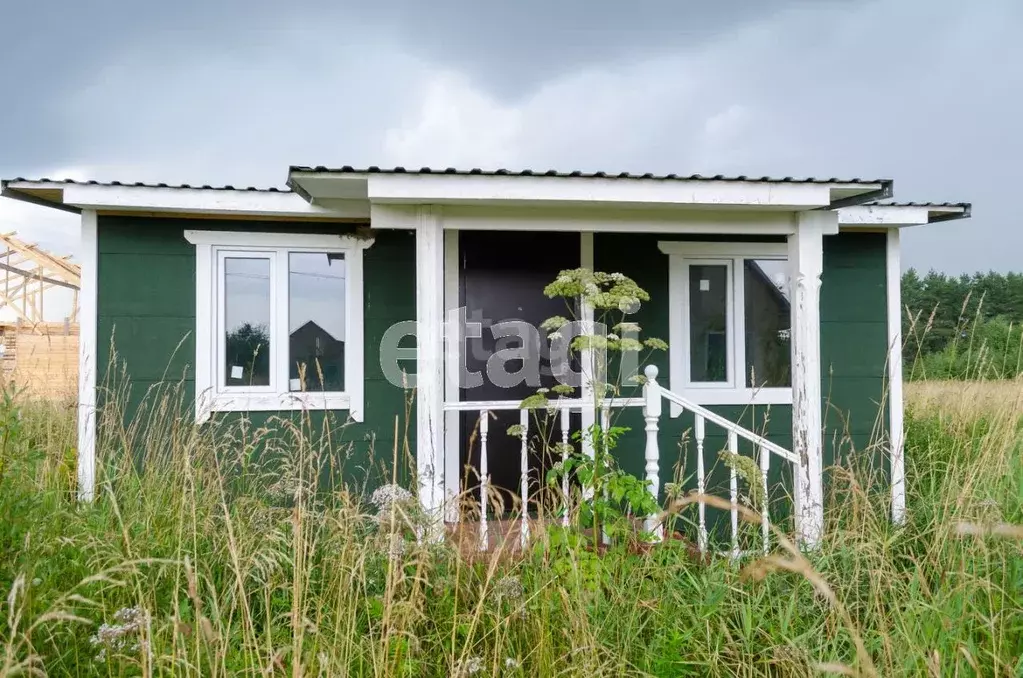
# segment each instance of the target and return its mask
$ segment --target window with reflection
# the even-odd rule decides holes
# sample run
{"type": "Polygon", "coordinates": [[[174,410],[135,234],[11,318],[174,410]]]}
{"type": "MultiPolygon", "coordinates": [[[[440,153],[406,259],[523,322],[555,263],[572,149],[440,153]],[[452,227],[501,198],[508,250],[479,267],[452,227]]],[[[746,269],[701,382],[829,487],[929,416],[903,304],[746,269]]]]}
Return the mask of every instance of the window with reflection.
{"type": "Polygon", "coordinates": [[[224,382],[227,386],[268,386],[271,382],[271,262],[270,258],[238,257],[228,256],[223,261],[225,355],[224,382]]]}
{"type": "Polygon", "coordinates": [[[747,387],[756,388],[787,387],[791,385],[790,329],[791,325],[789,290],[787,279],[787,262],[783,260],[745,259],[744,264],[745,380],[747,387]]]}
{"type": "Polygon", "coordinates": [[[728,350],[729,268],[727,264],[694,264],[689,266],[689,319],[690,381],[716,383],[729,381],[728,350]]]}
{"type": "Polygon", "coordinates": [[[343,391],[345,384],[346,261],[344,253],[316,252],[290,252],[288,258],[289,391],[343,391]]]}

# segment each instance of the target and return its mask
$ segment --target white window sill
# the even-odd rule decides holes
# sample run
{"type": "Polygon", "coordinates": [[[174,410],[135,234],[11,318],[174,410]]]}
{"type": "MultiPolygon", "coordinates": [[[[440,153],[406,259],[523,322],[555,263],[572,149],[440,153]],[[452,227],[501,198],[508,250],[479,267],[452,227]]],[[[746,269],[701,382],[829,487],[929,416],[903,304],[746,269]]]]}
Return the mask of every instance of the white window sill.
{"type": "MultiPolygon", "coordinates": [[[[765,405],[792,405],[792,388],[785,388],[739,389],[720,387],[703,387],[691,385],[676,392],[681,396],[699,405],[707,406],[718,405],[758,406],[765,405]]],[[[678,416],[673,406],[672,416],[678,416]]]]}
{"type": "MultiPolygon", "coordinates": [[[[290,392],[281,394],[277,393],[224,393],[216,394],[197,405],[197,423],[205,423],[214,412],[281,411],[306,411],[351,410],[351,396],[345,393],[290,392]]],[[[357,421],[361,421],[361,413],[351,412],[351,417],[357,421]]]]}

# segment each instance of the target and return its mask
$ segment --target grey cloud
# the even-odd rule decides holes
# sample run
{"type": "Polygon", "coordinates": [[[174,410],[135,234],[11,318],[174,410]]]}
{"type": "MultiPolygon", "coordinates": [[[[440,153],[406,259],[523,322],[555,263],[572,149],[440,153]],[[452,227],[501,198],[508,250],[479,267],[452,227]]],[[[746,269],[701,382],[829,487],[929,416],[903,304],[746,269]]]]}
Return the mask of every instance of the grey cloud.
{"type": "Polygon", "coordinates": [[[1023,113],[1023,4],[1010,0],[963,3],[952,0],[874,0],[870,2],[603,2],[527,0],[485,8],[470,2],[311,3],[133,3],[108,1],[88,4],[9,3],[0,22],[0,56],[16,76],[5,80],[5,97],[16,105],[0,107],[0,175],[39,174],[66,168],[105,178],[246,184],[281,184],[287,163],[347,163],[464,164],[705,173],[854,175],[893,177],[901,199],[974,200],[976,219],[908,232],[905,264],[951,270],[1019,268],[1014,253],[1023,246],[1015,221],[1013,174],[1023,146],[1017,127],[1023,113]]]}

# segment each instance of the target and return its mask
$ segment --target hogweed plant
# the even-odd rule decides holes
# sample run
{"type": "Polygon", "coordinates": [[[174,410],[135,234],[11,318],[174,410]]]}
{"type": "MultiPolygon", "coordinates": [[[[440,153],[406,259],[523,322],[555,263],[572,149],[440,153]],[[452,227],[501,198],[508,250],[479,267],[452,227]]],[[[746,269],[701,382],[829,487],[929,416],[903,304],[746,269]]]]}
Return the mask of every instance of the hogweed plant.
{"type": "MultiPolygon", "coordinates": [[[[593,424],[572,435],[575,442],[592,451],[592,456],[557,443],[552,451],[560,459],[546,475],[548,486],[563,488],[563,511],[573,515],[578,528],[591,531],[594,549],[598,547],[601,539],[620,540],[634,534],[633,519],[658,513],[660,506],[647,481],[625,472],[615,462],[612,452],[619,438],[629,428],[614,425],[611,413],[605,413],[605,399],[620,397],[626,388],[635,389],[643,383],[638,368],[641,353],[667,349],[667,343],[657,338],[640,339],[641,326],[630,318],[650,296],[634,280],[620,273],[608,273],[578,268],[563,271],[543,290],[547,298],[564,300],[567,315],[551,316],[540,325],[553,342],[568,342],[568,355],[578,360],[584,401],[581,406],[590,413],[593,424]],[[572,479],[579,486],[583,498],[576,511],[571,511],[568,494],[564,490],[572,479]]],[[[523,408],[557,410],[549,400],[549,393],[566,398],[573,390],[562,384],[548,391],[542,389],[522,403],[523,408]]]]}

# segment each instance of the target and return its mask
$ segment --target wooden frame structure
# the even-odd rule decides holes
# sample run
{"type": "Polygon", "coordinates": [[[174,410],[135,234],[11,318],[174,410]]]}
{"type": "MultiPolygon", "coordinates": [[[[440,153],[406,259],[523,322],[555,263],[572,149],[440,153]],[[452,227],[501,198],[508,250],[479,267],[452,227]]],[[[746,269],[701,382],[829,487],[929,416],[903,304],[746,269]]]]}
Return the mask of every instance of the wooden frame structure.
{"type": "Polygon", "coordinates": [[[5,248],[0,254],[0,309],[9,308],[16,314],[18,322],[34,334],[43,334],[41,326],[44,322],[44,300],[46,291],[56,287],[62,287],[73,291],[73,300],[68,322],[77,324],[78,296],[81,285],[81,270],[79,265],[70,261],[70,255],[58,257],[16,237],[15,232],[0,234],[0,246],[5,248]]]}

